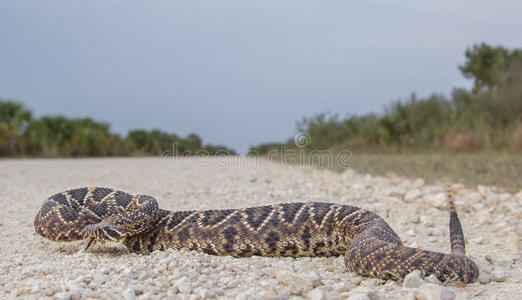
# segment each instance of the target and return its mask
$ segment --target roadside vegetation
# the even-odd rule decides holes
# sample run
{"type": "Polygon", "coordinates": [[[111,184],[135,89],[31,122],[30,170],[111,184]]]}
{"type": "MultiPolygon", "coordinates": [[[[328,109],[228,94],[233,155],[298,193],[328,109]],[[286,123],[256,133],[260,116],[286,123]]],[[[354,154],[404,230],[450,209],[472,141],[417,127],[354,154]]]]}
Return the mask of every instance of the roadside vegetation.
{"type": "MultiPolygon", "coordinates": [[[[395,101],[385,109],[384,114],[350,115],[342,118],[334,114],[320,114],[297,122],[297,132],[309,140],[304,144],[296,145],[294,138],[278,143],[261,144],[250,149],[250,155],[266,155],[280,159],[287,150],[297,150],[301,153],[297,161],[325,167],[316,156],[313,161],[304,158],[307,154],[325,151],[334,156],[347,149],[352,154],[349,166],[363,173],[382,174],[393,173],[405,176],[422,177],[430,181],[441,180],[473,184],[496,185],[515,190],[522,188],[521,176],[522,168],[522,49],[509,49],[480,44],[465,50],[465,61],[459,68],[464,76],[473,80],[472,90],[455,88],[449,97],[437,94],[422,99],[413,94],[407,99],[395,101]]],[[[343,169],[348,166],[327,163],[328,168],[343,169]]]]}
{"type": "MultiPolygon", "coordinates": [[[[522,151],[522,49],[509,50],[502,47],[494,47],[484,44],[474,46],[465,52],[466,62],[459,67],[465,77],[473,79],[474,87],[470,91],[456,87],[449,98],[442,95],[435,94],[426,98],[420,98],[413,94],[407,99],[395,101],[381,115],[371,114],[361,116],[353,115],[342,118],[334,114],[320,114],[310,118],[303,118],[297,125],[297,131],[306,133],[310,138],[310,142],[306,146],[306,150],[330,150],[335,152],[341,149],[360,150],[367,152],[389,153],[438,151],[459,152],[496,151],[500,150],[511,151],[522,151]]],[[[290,139],[283,143],[262,144],[251,148],[251,153],[264,154],[283,145],[287,147],[294,147],[294,140],[290,139]]]]}
{"type": "Polygon", "coordinates": [[[503,151],[463,152],[454,153],[444,152],[379,153],[375,152],[369,153],[362,151],[350,151],[338,153],[331,153],[327,151],[307,151],[299,149],[289,149],[283,147],[284,151],[273,151],[261,156],[287,166],[292,165],[299,165],[340,172],[350,169],[362,174],[369,174],[387,177],[398,176],[410,178],[423,178],[427,183],[450,184],[457,183],[472,187],[479,185],[488,186],[495,186],[502,190],[515,193],[522,192],[522,157],[520,153],[503,151]]]}
{"type": "MultiPolygon", "coordinates": [[[[505,152],[480,152],[478,153],[422,153],[400,154],[377,154],[353,153],[350,167],[358,172],[385,176],[396,175],[413,178],[422,178],[431,183],[442,183],[446,184],[459,183],[471,186],[483,185],[488,186],[496,186],[504,190],[515,193],[522,190],[522,157],[521,153],[505,152]]],[[[343,171],[346,167],[336,165],[335,170],[343,171]]]]}
{"type": "Polygon", "coordinates": [[[108,123],[96,121],[90,118],[69,118],[62,116],[43,116],[39,118],[33,118],[32,112],[20,102],[0,100],[0,157],[76,157],[99,156],[136,156],[159,155],[167,151],[169,155],[234,155],[234,151],[223,146],[203,145],[202,141],[198,135],[191,134],[183,138],[176,135],[159,130],[146,130],[138,129],[129,131],[127,135],[123,137],[111,131],[108,123]]]}

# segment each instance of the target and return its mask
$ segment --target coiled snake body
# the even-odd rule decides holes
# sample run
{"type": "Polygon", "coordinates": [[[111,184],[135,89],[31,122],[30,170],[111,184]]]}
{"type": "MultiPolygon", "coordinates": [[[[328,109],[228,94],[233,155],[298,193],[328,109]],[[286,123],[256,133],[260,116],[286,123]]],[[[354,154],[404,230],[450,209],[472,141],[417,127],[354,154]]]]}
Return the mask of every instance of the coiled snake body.
{"type": "Polygon", "coordinates": [[[196,211],[170,211],[159,209],[156,200],[151,196],[133,195],[108,188],[89,187],[71,190],[54,195],[45,201],[36,216],[34,225],[37,233],[53,241],[71,241],[85,239],[88,243],[87,248],[93,243],[109,241],[122,242],[133,252],[147,254],[152,251],[170,248],[195,250],[210,254],[240,257],[256,255],[265,256],[334,256],[345,255],[345,263],[348,270],[364,275],[388,279],[399,279],[415,269],[421,270],[427,275],[433,274],[441,280],[458,280],[472,283],[478,276],[477,266],[465,255],[463,235],[450,193],[448,199],[450,206],[450,231],[451,255],[404,246],[398,236],[382,218],[370,211],[347,205],[324,203],[291,203],[239,209],[196,211]]]}

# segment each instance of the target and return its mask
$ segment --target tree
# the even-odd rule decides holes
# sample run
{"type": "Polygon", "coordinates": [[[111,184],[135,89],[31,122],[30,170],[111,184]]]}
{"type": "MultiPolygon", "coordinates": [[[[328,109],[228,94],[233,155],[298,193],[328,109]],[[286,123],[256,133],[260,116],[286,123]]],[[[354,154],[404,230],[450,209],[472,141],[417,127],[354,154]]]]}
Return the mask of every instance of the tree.
{"type": "Polygon", "coordinates": [[[498,82],[495,82],[495,73],[504,70],[509,66],[510,58],[513,56],[518,55],[517,51],[511,52],[507,49],[499,46],[495,47],[490,46],[484,43],[481,44],[472,46],[472,48],[468,48],[465,53],[466,61],[463,65],[459,65],[459,68],[466,78],[470,78],[474,80],[474,86],[473,91],[477,92],[484,88],[490,89],[496,86],[498,82]]]}
{"type": "Polygon", "coordinates": [[[12,155],[16,154],[20,147],[20,138],[31,119],[31,112],[20,103],[12,101],[4,101],[0,100],[0,155],[12,155]]]}
{"type": "Polygon", "coordinates": [[[113,155],[117,152],[120,140],[119,136],[110,132],[110,127],[107,123],[95,121],[88,117],[86,118],[77,118],[71,120],[72,130],[71,140],[68,141],[70,155],[75,156],[104,156],[113,155]]]}
{"type": "Polygon", "coordinates": [[[183,139],[183,143],[188,151],[190,151],[190,154],[193,155],[202,148],[202,142],[201,138],[197,135],[193,133],[187,136],[183,139]]]}

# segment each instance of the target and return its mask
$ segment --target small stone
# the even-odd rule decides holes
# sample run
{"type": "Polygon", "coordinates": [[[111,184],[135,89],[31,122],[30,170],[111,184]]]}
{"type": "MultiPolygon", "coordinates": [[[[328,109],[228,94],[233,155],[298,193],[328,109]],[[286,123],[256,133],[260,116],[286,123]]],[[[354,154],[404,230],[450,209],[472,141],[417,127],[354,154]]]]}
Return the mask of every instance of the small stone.
{"type": "Polygon", "coordinates": [[[143,288],[139,285],[132,285],[134,286],[130,286],[129,289],[133,290],[134,294],[137,296],[142,295],[143,293],[143,288]]]}
{"type": "Polygon", "coordinates": [[[170,261],[167,266],[167,270],[170,271],[172,271],[176,269],[178,265],[177,262],[178,261],[172,260],[174,261],[170,261]]]}
{"type": "Polygon", "coordinates": [[[480,272],[478,279],[478,280],[480,284],[487,284],[491,282],[491,276],[488,274],[484,272],[480,272]]]}
{"type": "Polygon", "coordinates": [[[393,280],[387,280],[384,285],[384,287],[390,289],[394,289],[398,287],[398,282],[393,280]]]}
{"type": "Polygon", "coordinates": [[[360,190],[365,189],[366,185],[367,184],[361,183],[355,183],[351,185],[352,190],[353,189],[360,190]]]}
{"type": "Polygon", "coordinates": [[[289,287],[289,290],[292,295],[300,295],[304,292],[312,290],[314,284],[305,278],[286,272],[281,272],[276,275],[277,281],[282,284],[289,287]]]}
{"type": "Polygon", "coordinates": [[[405,202],[410,202],[421,196],[421,191],[417,189],[414,189],[405,194],[404,199],[405,202]]]}
{"type": "Polygon", "coordinates": [[[433,274],[430,275],[424,278],[425,283],[426,282],[440,285],[441,283],[441,281],[433,274]]]}
{"type": "Polygon", "coordinates": [[[224,294],[224,290],[221,288],[217,288],[219,287],[211,289],[209,291],[209,295],[210,297],[223,296],[224,294]]]}
{"type": "Polygon", "coordinates": [[[351,279],[351,283],[356,286],[360,285],[362,281],[362,278],[360,277],[356,277],[351,279]]]}
{"type": "Polygon", "coordinates": [[[289,286],[291,294],[295,295],[299,295],[308,290],[312,287],[310,286],[308,286],[308,281],[307,283],[304,279],[297,277],[295,277],[292,281],[289,286]]]}
{"type": "Polygon", "coordinates": [[[510,232],[506,238],[505,249],[508,252],[516,252],[521,246],[521,240],[520,236],[516,233],[514,232],[510,232]]]}
{"type": "Polygon", "coordinates": [[[480,194],[485,197],[486,195],[487,197],[490,192],[490,191],[489,187],[481,185],[477,185],[477,189],[480,194]]]}
{"type": "MultiPolygon", "coordinates": [[[[71,300],[80,300],[82,297],[82,288],[73,288],[70,290],[69,291],[71,295],[71,300]]],[[[87,294],[86,292],[85,294],[87,294]]]]}
{"type": "Polygon", "coordinates": [[[54,294],[54,299],[61,300],[70,300],[71,298],[71,294],[66,292],[61,292],[54,294]]]}
{"type": "Polygon", "coordinates": [[[446,197],[445,193],[436,193],[438,194],[433,194],[424,196],[423,199],[425,201],[431,206],[438,209],[445,209],[447,205],[446,201],[446,197]]]}
{"type": "Polygon", "coordinates": [[[354,294],[356,295],[352,295],[347,299],[354,300],[371,300],[369,296],[364,294],[354,294]]]}
{"type": "Polygon", "coordinates": [[[430,283],[425,283],[418,288],[414,293],[417,300],[453,300],[456,296],[454,292],[450,289],[443,286],[430,283]]]}
{"type": "Polygon", "coordinates": [[[491,214],[485,211],[477,211],[474,217],[477,222],[482,225],[489,224],[491,223],[491,214]]]}
{"type": "Polygon", "coordinates": [[[415,187],[420,187],[424,185],[425,184],[425,180],[421,178],[417,178],[419,179],[414,180],[412,184],[415,187]]]}
{"type": "MultiPolygon", "coordinates": [[[[41,289],[41,282],[40,280],[32,279],[27,283],[29,283],[31,287],[30,288],[30,292],[32,293],[36,293],[40,291],[41,289]]],[[[0,281],[0,285],[2,284],[0,281]]]]}
{"type": "Polygon", "coordinates": [[[138,274],[133,270],[129,268],[130,269],[125,270],[123,274],[130,279],[138,279],[138,274]]]}
{"type": "Polygon", "coordinates": [[[417,288],[421,286],[424,282],[420,275],[421,275],[421,272],[419,270],[415,270],[411,272],[404,277],[403,286],[403,287],[408,288],[417,288]]]}
{"type": "Polygon", "coordinates": [[[368,287],[375,287],[379,285],[379,280],[374,278],[370,278],[372,279],[363,280],[365,281],[361,282],[361,286],[368,287]]]}
{"type": "Polygon", "coordinates": [[[497,266],[493,271],[491,274],[491,280],[497,282],[501,282],[505,281],[506,278],[504,268],[497,266]]]}
{"type": "Polygon", "coordinates": [[[234,288],[238,286],[240,283],[240,281],[235,279],[232,279],[228,278],[230,279],[226,285],[226,287],[230,289],[230,288],[234,288]]]}
{"type": "Polygon", "coordinates": [[[123,298],[126,300],[131,300],[135,299],[135,294],[133,289],[131,288],[127,288],[123,293],[123,298]]]}
{"type": "MultiPolygon", "coordinates": [[[[398,290],[398,294],[399,293],[398,297],[394,297],[397,299],[406,300],[416,300],[414,293],[415,290],[413,289],[402,289],[398,290]]],[[[392,299],[390,298],[383,298],[386,299],[392,299]]]]}
{"type": "Polygon", "coordinates": [[[215,297],[215,295],[211,295],[209,291],[210,290],[204,289],[200,289],[197,291],[197,295],[202,299],[207,299],[213,297],[215,297]]]}
{"type": "Polygon", "coordinates": [[[255,295],[257,294],[255,288],[252,288],[244,292],[237,294],[234,299],[237,300],[242,300],[255,299],[254,296],[255,295]]]}
{"type": "Polygon", "coordinates": [[[407,220],[409,222],[407,223],[418,224],[420,223],[420,217],[417,215],[413,215],[409,216],[407,220]]]}
{"type": "Polygon", "coordinates": [[[369,292],[368,295],[370,299],[371,300],[383,300],[388,299],[385,296],[376,290],[373,290],[369,292]]]}
{"type": "Polygon", "coordinates": [[[470,240],[476,244],[480,244],[479,245],[484,243],[485,241],[484,237],[480,236],[472,239],[470,240]]]}
{"type": "Polygon", "coordinates": [[[314,288],[321,285],[322,284],[320,276],[315,272],[313,272],[306,274],[304,277],[312,283],[312,285],[314,288]]]}
{"type": "Polygon", "coordinates": [[[234,264],[230,265],[226,268],[236,273],[243,273],[247,271],[246,267],[244,265],[240,264],[234,264]]]}
{"type": "Polygon", "coordinates": [[[312,300],[322,300],[326,299],[326,298],[323,291],[320,289],[317,288],[308,293],[308,298],[312,300]]]}
{"type": "Polygon", "coordinates": [[[347,299],[354,300],[371,300],[371,299],[368,294],[350,294],[350,297],[347,299]]]}
{"type": "Polygon", "coordinates": [[[185,294],[189,294],[192,292],[192,288],[193,289],[191,280],[187,277],[183,277],[175,282],[175,285],[181,293],[185,294]]]}
{"type": "Polygon", "coordinates": [[[480,274],[490,274],[493,272],[493,268],[494,266],[492,262],[492,260],[490,256],[486,255],[485,257],[480,257],[476,259],[476,263],[480,271],[480,274]]]}

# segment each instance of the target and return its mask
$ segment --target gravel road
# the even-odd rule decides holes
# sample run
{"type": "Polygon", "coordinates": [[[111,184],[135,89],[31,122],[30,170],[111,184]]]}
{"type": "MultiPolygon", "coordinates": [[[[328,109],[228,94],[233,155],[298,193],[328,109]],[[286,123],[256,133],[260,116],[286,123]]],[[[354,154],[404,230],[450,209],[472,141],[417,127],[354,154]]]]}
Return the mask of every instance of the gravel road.
{"type": "Polygon", "coordinates": [[[448,219],[442,185],[426,185],[422,179],[415,180],[396,177],[380,177],[358,174],[349,170],[340,174],[324,170],[286,166],[268,161],[243,158],[145,158],[0,160],[0,254],[0,299],[22,298],[77,299],[91,298],[160,299],[204,299],[208,298],[245,299],[466,299],[515,299],[522,294],[521,242],[522,191],[516,194],[503,193],[492,187],[467,188],[458,184],[453,185],[456,195],[456,203],[467,240],[467,252],[478,264],[481,272],[480,281],[466,286],[453,283],[443,285],[430,278],[423,280],[413,272],[401,283],[363,277],[345,270],[343,258],[236,258],[211,256],[199,253],[170,250],[145,256],[129,253],[123,246],[115,244],[96,245],[84,253],[84,242],[54,243],[38,236],[33,229],[34,218],[42,202],[52,194],[76,187],[89,186],[103,186],[156,197],[163,209],[178,210],[246,207],[280,202],[319,201],[349,204],[369,209],[384,217],[408,245],[445,252],[449,252],[448,219]]]}

